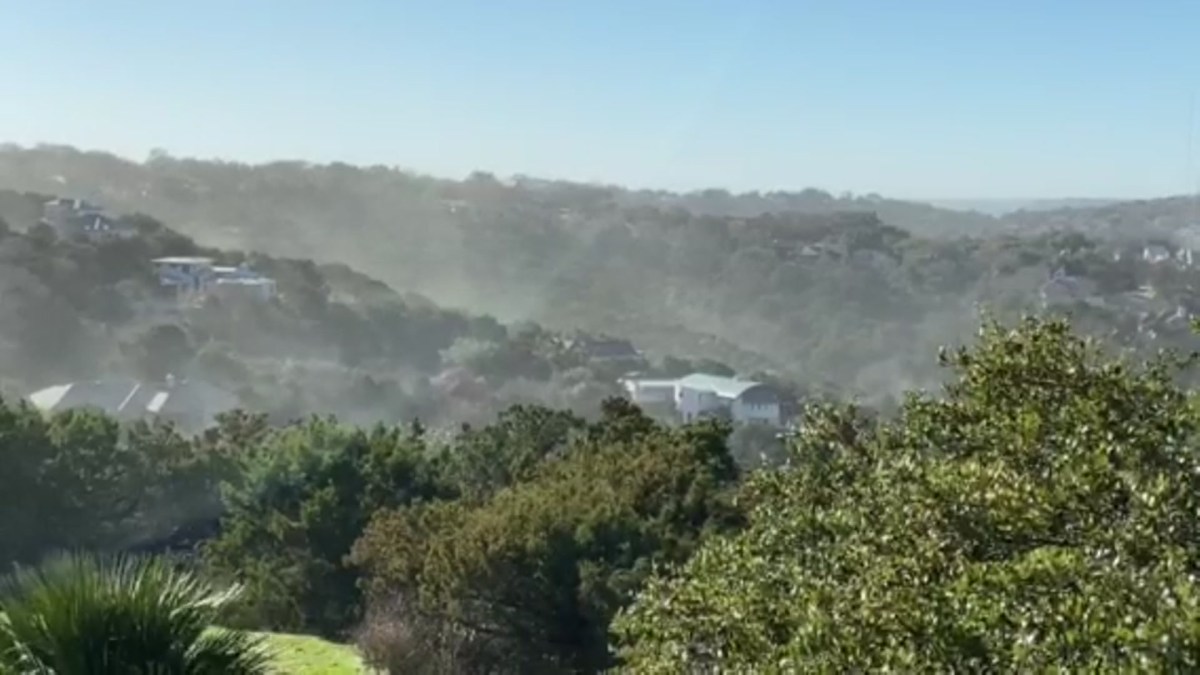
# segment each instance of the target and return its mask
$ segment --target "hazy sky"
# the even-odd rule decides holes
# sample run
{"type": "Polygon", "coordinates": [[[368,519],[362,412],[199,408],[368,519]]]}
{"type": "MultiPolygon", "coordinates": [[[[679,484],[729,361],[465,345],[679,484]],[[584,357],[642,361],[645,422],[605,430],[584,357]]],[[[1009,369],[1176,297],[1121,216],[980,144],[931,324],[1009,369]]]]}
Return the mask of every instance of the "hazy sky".
{"type": "Polygon", "coordinates": [[[811,186],[913,197],[1147,196],[1196,190],[1200,132],[1194,105],[1200,85],[1200,1],[1192,0],[539,0],[330,1],[302,0],[0,0],[0,141],[69,143],[142,159],[153,146],[175,154],[255,161],[284,158],[398,165],[443,175],[463,175],[473,169],[674,188],[780,189],[811,186]]]}

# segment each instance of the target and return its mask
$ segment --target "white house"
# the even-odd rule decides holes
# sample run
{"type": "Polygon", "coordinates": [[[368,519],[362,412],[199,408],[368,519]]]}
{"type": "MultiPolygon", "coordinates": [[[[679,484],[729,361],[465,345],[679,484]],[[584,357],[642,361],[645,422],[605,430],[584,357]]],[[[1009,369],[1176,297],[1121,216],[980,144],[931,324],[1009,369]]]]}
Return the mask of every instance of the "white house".
{"type": "Polygon", "coordinates": [[[1143,247],[1143,259],[1153,264],[1157,264],[1171,259],[1172,255],[1170,249],[1165,246],[1157,244],[1152,244],[1143,247]]]}
{"type": "Polygon", "coordinates": [[[635,403],[654,406],[670,403],[684,422],[690,422],[707,415],[726,413],[734,422],[779,425],[781,420],[779,393],[767,385],[753,381],[699,373],[695,373],[679,379],[643,379],[631,378],[622,380],[622,385],[635,403]]]}

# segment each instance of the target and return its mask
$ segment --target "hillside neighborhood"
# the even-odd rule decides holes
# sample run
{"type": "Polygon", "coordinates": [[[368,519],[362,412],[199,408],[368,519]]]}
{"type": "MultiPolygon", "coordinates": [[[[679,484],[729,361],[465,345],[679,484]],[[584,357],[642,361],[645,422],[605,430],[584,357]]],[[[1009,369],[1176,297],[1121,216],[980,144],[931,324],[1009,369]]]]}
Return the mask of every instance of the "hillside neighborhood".
{"type": "MultiPolygon", "coordinates": [[[[738,425],[751,424],[778,427],[784,424],[779,393],[772,387],[756,381],[698,371],[671,379],[640,376],[652,364],[629,339],[578,330],[552,336],[546,348],[568,362],[590,365],[602,379],[642,407],[665,419],[684,424],[706,417],[719,417],[738,425]]],[[[149,381],[117,376],[47,386],[29,395],[30,403],[47,414],[75,408],[92,408],[123,420],[168,420],[186,428],[199,429],[212,422],[216,414],[245,405],[234,395],[198,378],[168,375],[164,381],[149,381]]],[[[149,259],[165,304],[146,306],[171,309],[177,313],[156,314],[157,320],[186,321],[186,310],[203,307],[209,299],[270,302],[280,294],[276,280],[259,272],[248,264],[222,265],[212,255],[168,255],[149,259]]],[[[97,245],[138,237],[139,231],[127,218],[111,215],[99,205],[86,199],[57,197],[43,202],[41,224],[53,228],[62,239],[83,238],[97,245]]],[[[426,377],[429,386],[447,401],[485,402],[496,385],[471,368],[450,364],[426,377]]]]}

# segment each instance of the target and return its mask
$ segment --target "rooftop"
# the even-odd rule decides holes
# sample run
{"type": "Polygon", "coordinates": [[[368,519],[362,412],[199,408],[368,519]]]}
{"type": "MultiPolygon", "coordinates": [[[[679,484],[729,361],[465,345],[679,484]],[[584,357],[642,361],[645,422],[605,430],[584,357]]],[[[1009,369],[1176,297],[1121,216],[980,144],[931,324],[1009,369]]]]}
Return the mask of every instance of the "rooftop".
{"type": "Polygon", "coordinates": [[[50,386],[29,395],[28,400],[36,408],[47,413],[54,413],[70,409],[85,408],[97,409],[111,416],[140,419],[144,415],[156,415],[189,412],[208,414],[236,407],[236,399],[229,394],[203,383],[189,381],[144,383],[130,378],[111,378],[103,380],[86,381],[50,386]]]}
{"type": "Polygon", "coordinates": [[[222,286],[236,285],[241,286],[272,286],[276,284],[273,279],[262,277],[231,277],[229,278],[218,278],[215,283],[222,286]]]}
{"type": "Polygon", "coordinates": [[[679,379],[655,379],[633,378],[627,378],[623,381],[635,384],[641,387],[673,387],[679,383],[679,379]]]}
{"type": "Polygon", "coordinates": [[[714,392],[723,398],[737,398],[754,387],[764,386],[760,382],[701,373],[694,373],[678,379],[655,379],[629,378],[624,381],[643,387],[661,387],[680,386],[695,390],[714,392]]]}
{"type": "Polygon", "coordinates": [[[69,198],[59,197],[45,201],[44,206],[66,206],[76,210],[100,210],[100,206],[79,198],[69,198]]]}
{"type": "Polygon", "coordinates": [[[682,378],[678,381],[680,385],[691,389],[712,391],[723,398],[736,398],[754,387],[761,386],[759,382],[714,375],[695,373],[682,378]]]}
{"type": "Polygon", "coordinates": [[[163,257],[154,259],[152,262],[156,264],[179,265],[212,265],[214,259],[206,257],[174,256],[176,257],[163,257]]]}

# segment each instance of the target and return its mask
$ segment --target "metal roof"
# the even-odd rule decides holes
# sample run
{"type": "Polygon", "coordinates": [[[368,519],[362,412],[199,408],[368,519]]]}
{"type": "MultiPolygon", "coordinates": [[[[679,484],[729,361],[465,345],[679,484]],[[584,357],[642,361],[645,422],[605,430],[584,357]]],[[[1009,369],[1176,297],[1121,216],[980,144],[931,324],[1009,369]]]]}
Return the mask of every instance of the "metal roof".
{"type": "Polygon", "coordinates": [[[674,387],[679,383],[679,379],[652,379],[630,378],[626,378],[622,381],[633,384],[639,387],[674,387]]]}
{"type": "Polygon", "coordinates": [[[30,402],[37,408],[41,410],[54,410],[67,395],[73,387],[73,384],[51,386],[34,393],[28,397],[30,402]]]}
{"type": "Polygon", "coordinates": [[[174,383],[142,383],[132,379],[115,378],[50,386],[27,396],[30,403],[43,412],[51,413],[76,408],[95,408],[111,416],[139,418],[146,414],[157,415],[175,412],[190,411],[211,413],[236,407],[236,399],[229,394],[204,383],[185,381],[174,383]]]}
{"type": "Polygon", "coordinates": [[[765,385],[759,382],[701,373],[694,373],[678,379],[651,379],[629,378],[622,381],[638,387],[672,387],[676,386],[701,391],[710,391],[723,398],[735,399],[751,389],[765,385]]]}
{"type": "Polygon", "coordinates": [[[117,379],[73,383],[48,387],[32,394],[28,398],[35,407],[47,412],[63,410],[71,408],[96,408],[110,414],[116,414],[127,408],[132,400],[138,392],[140,384],[132,380],[117,379]]]}
{"type": "Polygon", "coordinates": [[[218,278],[215,283],[218,285],[232,285],[255,286],[260,286],[275,285],[275,280],[264,277],[255,277],[251,278],[241,277],[233,277],[229,278],[218,278]]]}
{"type": "Polygon", "coordinates": [[[678,385],[691,389],[705,391],[711,391],[723,398],[735,399],[754,387],[763,386],[758,382],[700,373],[694,373],[678,380],[678,385]]]}
{"type": "Polygon", "coordinates": [[[163,257],[154,259],[152,262],[159,264],[200,265],[210,265],[214,262],[212,258],[204,257],[189,257],[183,256],[181,257],[163,257]]]}

